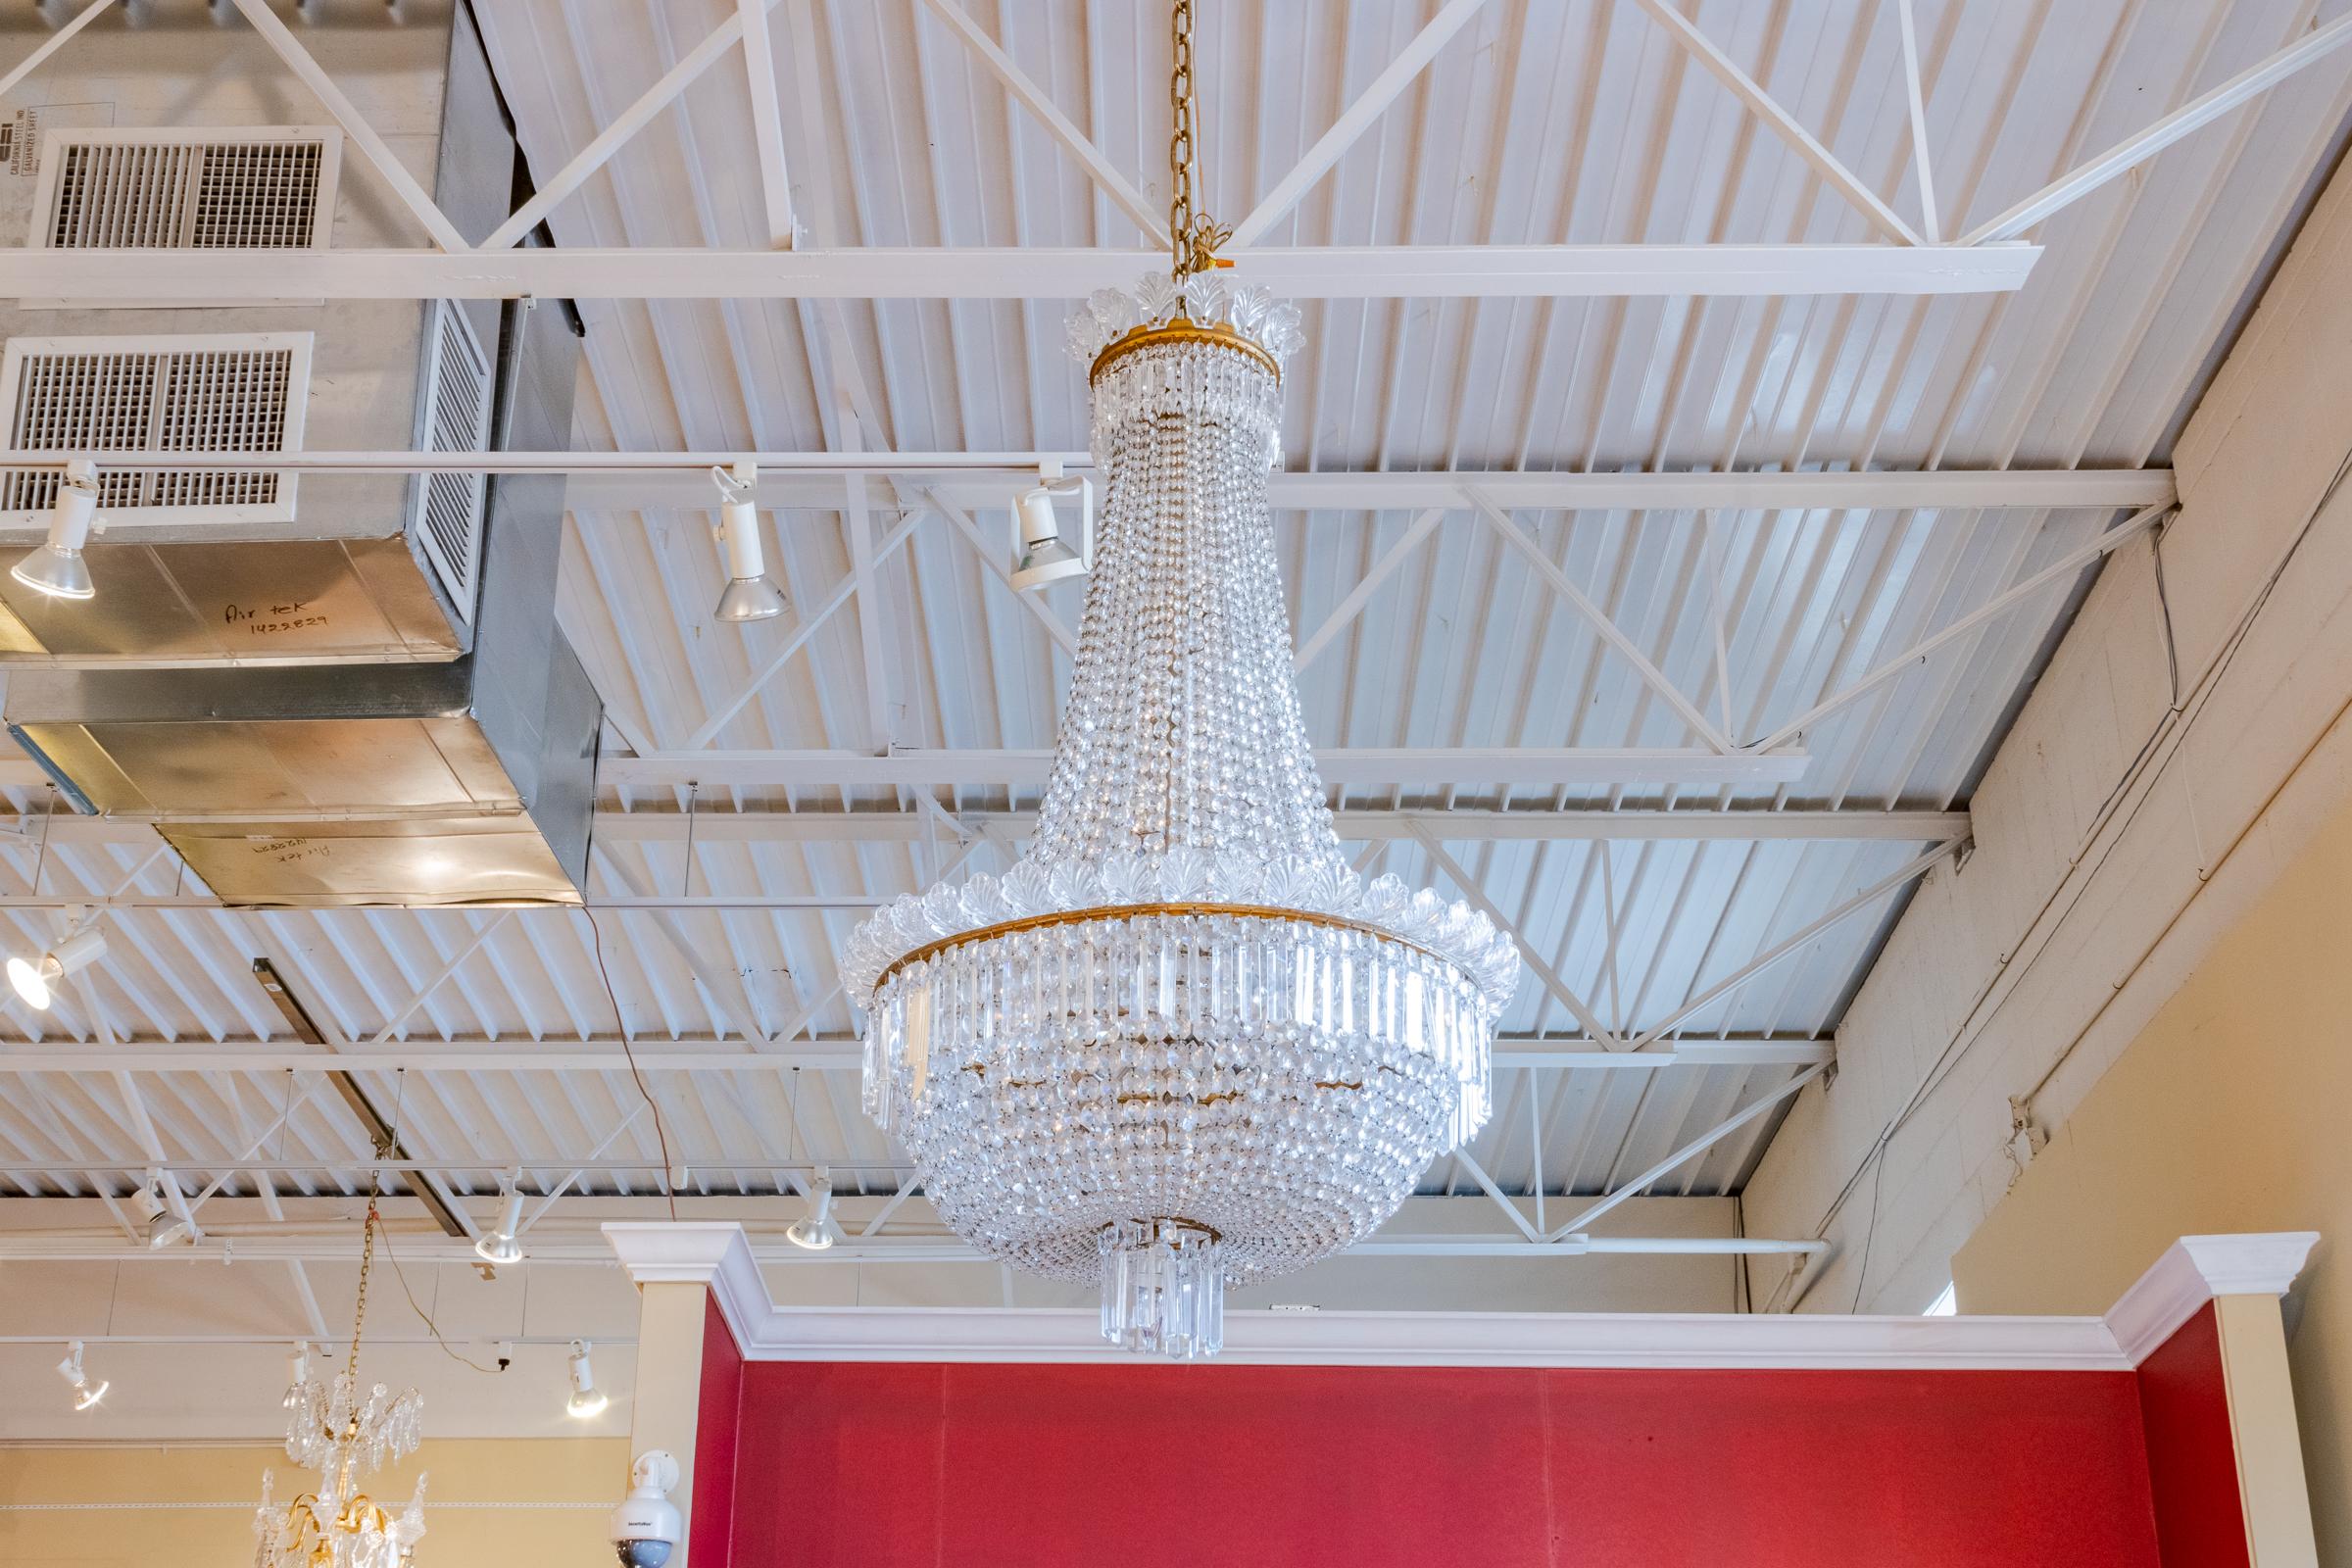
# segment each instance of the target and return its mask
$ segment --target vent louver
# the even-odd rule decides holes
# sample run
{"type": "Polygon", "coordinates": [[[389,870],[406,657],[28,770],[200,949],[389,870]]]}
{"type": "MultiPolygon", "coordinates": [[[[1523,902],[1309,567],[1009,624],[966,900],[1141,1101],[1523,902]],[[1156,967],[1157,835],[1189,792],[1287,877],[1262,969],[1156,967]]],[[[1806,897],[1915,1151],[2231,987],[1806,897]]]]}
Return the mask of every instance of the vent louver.
{"type": "MultiPolygon", "coordinates": [[[[277,452],[297,447],[307,394],[312,341],[309,333],[11,339],[0,359],[0,405],[6,408],[12,449],[86,455],[100,460],[101,514],[129,514],[138,521],[197,520],[286,521],[294,518],[294,477],[274,471],[143,469],[106,464],[108,452],[277,452]]],[[[27,522],[47,513],[58,480],[55,470],[0,469],[0,513],[27,522]]]]}
{"type": "MultiPolygon", "coordinates": [[[[444,452],[479,451],[488,448],[492,411],[492,369],[464,309],[447,300],[434,302],[428,328],[423,443],[426,450],[444,452]]],[[[416,536],[442,587],[464,619],[471,623],[480,555],[486,480],[480,473],[424,475],[416,487],[416,536]]]]}
{"type": "Polygon", "coordinates": [[[327,244],[340,148],[340,132],[313,127],[241,127],[177,131],[153,129],[66,129],[48,133],[35,199],[31,245],[53,248],[312,248],[327,244]]]}

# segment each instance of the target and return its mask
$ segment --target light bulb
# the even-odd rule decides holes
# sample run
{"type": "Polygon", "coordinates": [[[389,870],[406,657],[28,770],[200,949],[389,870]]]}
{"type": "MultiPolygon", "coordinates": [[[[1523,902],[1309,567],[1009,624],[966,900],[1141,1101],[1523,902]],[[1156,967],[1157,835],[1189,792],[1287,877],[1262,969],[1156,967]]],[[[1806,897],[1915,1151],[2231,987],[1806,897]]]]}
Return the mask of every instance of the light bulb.
{"type": "Polygon", "coordinates": [[[74,1408],[78,1412],[85,1412],[98,1405],[112,1385],[104,1379],[92,1384],[83,1366],[83,1342],[76,1340],[70,1343],[67,1356],[58,1365],[57,1370],[75,1392],[74,1408]]]}
{"type": "Polygon", "coordinates": [[[54,1002],[54,989],[58,982],[101,957],[107,949],[104,934],[93,924],[85,924],[65,937],[35,960],[13,956],[5,965],[10,982],[21,999],[38,1010],[47,1010],[54,1002]]]}
{"type": "Polygon", "coordinates": [[[520,1216],[522,1198],[517,1170],[501,1179],[505,1192],[500,1218],[494,1228],[476,1240],[474,1250],[483,1260],[494,1265],[514,1264],[523,1259],[524,1252],[519,1242],[520,1216]]]}
{"type": "Polygon", "coordinates": [[[89,600],[96,592],[81,552],[91,530],[99,491],[94,465],[85,459],[70,462],[57,487],[46,540],[15,563],[10,573],[16,581],[46,596],[71,600],[89,600]]]}
{"type": "Polygon", "coordinates": [[[820,1175],[812,1184],[814,1195],[814,1205],[811,1212],[787,1228],[786,1239],[802,1249],[819,1251],[830,1249],[835,1243],[829,1225],[829,1214],[833,1194],[829,1177],[820,1175]]]}
{"type": "Polygon", "coordinates": [[[594,1386],[590,1359],[590,1347],[586,1342],[574,1340],[569,1362],[571,1392],[566,1402],[565,1414],[573,1419],[588,1420],[602,1414],[609,1405],[609,1398],[594,1386]]]}
{"type": "Polygon", "coordinates": [[[749,498],[757,470],[740,464],[731,473],[718,476],[722,499],[719,540],[728,580],[714,612],[714,618],[727,623],[743,623],[781,616],[791,608],[785,596],[766,575],[757,509],[749,498]]]}

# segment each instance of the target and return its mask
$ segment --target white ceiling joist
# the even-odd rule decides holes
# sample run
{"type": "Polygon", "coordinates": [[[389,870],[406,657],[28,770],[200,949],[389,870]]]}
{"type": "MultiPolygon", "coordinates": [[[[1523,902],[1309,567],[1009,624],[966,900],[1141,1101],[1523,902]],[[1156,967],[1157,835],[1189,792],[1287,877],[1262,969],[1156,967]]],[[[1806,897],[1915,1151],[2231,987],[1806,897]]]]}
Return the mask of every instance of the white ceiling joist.
{"type": "MultiPolygon", "coordinates": [[[[1472,491],[1505,511],[1830,511],[2125,509],[2169,504],[2177,498],[2172,469],[2150,468],[1857,470],[1610,471],[1465,470],[1276,472],[1269,477],[1269,503],[1276,511],[1474,510],[1472,491]]],[[[468,473],[567,475],[566,500],[576,512],[681,509],[708,513],[716,503],[710,470],[748,463],[761,471],[755,497],[761,509],[844,510],[848,475],[889,477],[918,487],[924,499],[1002,512],[1048,461],[1078,472],[1094,467],[1084,452],[529,451],[438,452],[316,450],[287,453],[192,453],[178,450],[103,453],[100,463],[148,470],[278,471],[306,474],[468,473]]],[[[0,451],[0,467],[56,467],[91,454],[36,450],[0,451]]]]}
{"type": "MultiPolygon", "coordinates": [[[[534,1045],[504,1041],[456,1042],[416,1039],[379,1048],[315,1049],[283,1041],[207,1041],[48,1045],[0,1050],[0,1074],[343,1071],[505,1072],[680,1072],[859,1071],[863,1060],[859,1041],[843,1036],[753,1048],[735,1039],[633,1041],[627,1052],[614,1040],[534,1045]]],[[[1645,1071],[1677,1066],[1811,1066],[1835,1059],[1830,1040],[1791,1036],[1665,1038],[1634,1051],[1608,1050],[1598,1040],[1531,1037],[1499,1036],[1493,1060],[1496,1070],[1645,1071]]]]}
{"type": "MultiPolygon", "coordinates": [[[[1717,752],[1691,749],[1532,748],[1332,748],[1315,753],[1324,783],[1337,786],[1658,784],[1794,783],[1803,777],[1809,758],[1798,751],[1717,752]]],[[[599,762],[599,783],[625,788],[724,788],[1043,786],[1054,757],[1047,749],[898,750],[881,756],[843,750],[694,750],[608,758],[599,762]]]]}
{"type": "MultiPolygon", "coordinates": [[[[1969,836],[1971,818],[1966,810],[1883,809],[1856,806],[1832,809],[1492,809],[1458,807],[1442,809],[1341,809],[1334,813],[1335,827],[1345,843],[1403,841],[1423,828],[1446,842],[1516,841],[1799,841],[1938,843],[1969,836]]],[[[684,810],[605,808],[596,813],[594,836],[599,843],[912,843],[994,832],[1006,840],[1020,840],[1035,830],[1034,811],[961,812],[955,819],[962,833],[945,833],[936,818],[923,809],[836,809],[822,805],[789,810],[741,810],[706,805],[690,817],[684,810]]],[[[52,847],[156,844],[154,824],[134,816],[87,816],[62,811],[51,818],[21,818],[22,828],[0,830],[0,844],[35,844],[45,836],[52,847]]],[[[29,762],[0,768],[0,787],[36,787],[45,777],[29,762]]]]}
{"type": "MultiPolygon", "coordinates": [[[[1168,263],[1158,250],[1043,247],[802,248],[794,251],[627,248],[323,251],[9,249],[0,260],[0,296],[58,299],[95,308],[122,302],[265,305],[290,296],[324,299],[916,299],[1076,300],[1103,287],[1124,288],[1168,263]]],[[[2008,292],[2023,285],[2040,253],[2034,245],[1723,244],[1263,247],[1250,251],[1232,278],[1294,299],[1494,298],[1686,296],[1926,295],[2008,292]]]]}

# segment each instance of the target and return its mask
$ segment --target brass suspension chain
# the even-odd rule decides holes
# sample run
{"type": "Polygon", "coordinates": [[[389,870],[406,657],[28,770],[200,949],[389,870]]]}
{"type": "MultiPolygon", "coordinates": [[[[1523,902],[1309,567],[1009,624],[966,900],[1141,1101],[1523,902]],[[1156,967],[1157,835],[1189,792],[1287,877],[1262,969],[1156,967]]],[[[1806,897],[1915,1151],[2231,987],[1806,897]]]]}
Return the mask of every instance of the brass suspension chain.
{"type": "Polygon", "coordinates": [[[1199,159],[1197,129],[1198,106],[1193,62],[1194,0],[1172,0],[1172,70],[1170,96],[1173,127],[1170,148],[1171,199],[1169,224],[1173,274],[1180,280],[1222,264],[1214,255],[1215,249],[1231,237],[1231,227],[1219,225],[1205,214],[1196,214],[1194,188],[1199,159]]]}
{"type": "Polygon", "coordinates": [[[346,1368],[356,1386],[356,1369],[360,1351],[366,1312],[368,1288],[370,1274],[377,1227],[380,1222],[376,1199],[371,1192],[365,1221],[363,1257],[358,1280],[355,1325],[346,1368]]]}

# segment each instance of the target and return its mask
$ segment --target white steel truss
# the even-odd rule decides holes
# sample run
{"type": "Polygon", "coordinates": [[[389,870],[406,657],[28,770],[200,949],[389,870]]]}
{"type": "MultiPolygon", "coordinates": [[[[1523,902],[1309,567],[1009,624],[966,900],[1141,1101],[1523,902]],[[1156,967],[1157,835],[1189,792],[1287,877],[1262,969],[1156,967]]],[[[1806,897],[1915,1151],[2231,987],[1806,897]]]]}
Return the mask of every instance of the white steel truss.
{"type": "MultiPolygon", "coordinates": [[[[237,9],[337,122],[433,243],[428,250],[176,254],[162,265],[148,252],[17,250],[0,263],[0,294],[104,303],[119,299],[225,301],[317,298],[1077,298],[1159,264],[1159,249],[808,248],[797,245],[766,12],[774,0],[745,0],[479,247],[469,244],[263,0],[233,0],[237,9]],[[768,248],[758,251],[514,248],[526,233],[726,52],[745,43],[768,248]]],[[[1233,252],[1252,279],[1298,298],[1978,292],[2018,288],[2040,253],[2013,238],[2352,39],[2352,17],[2328,23],[1949,244],[1936,244],[1910,9],[1900,8],[1927,235],[1904,220],[1669,0],[1637,0],[1650,19],[1891,243],[1876,244],[1278,248],[1255,245],[1479,11],[1482,0],[1451,0],[1242,220],[1233,252]]],[[[1141,192],[953,0],[918,0],[1052,134],[1150,242],[1162,238],[1141,192]]],[[[0,91],[21,81],[110,4],[95,0],[0,78],[0,91]]]]}

